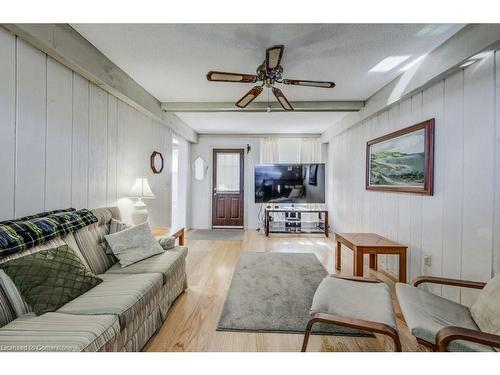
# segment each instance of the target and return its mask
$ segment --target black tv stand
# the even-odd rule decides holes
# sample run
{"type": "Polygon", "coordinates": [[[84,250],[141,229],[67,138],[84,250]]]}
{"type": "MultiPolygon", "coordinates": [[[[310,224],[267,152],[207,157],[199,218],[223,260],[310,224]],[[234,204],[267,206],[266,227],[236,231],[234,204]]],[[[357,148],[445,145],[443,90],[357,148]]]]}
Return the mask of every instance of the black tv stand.
{"type": "Polygon", "coordinates": [[[321,233],[328,237],[329,224],[328,223],[328,211],[325,209],[317,209],[298,207],[288,207],[284,208],[265,208],[265,218],[264,222],[265,232],[266,237],[271,233],[321,233]]]}

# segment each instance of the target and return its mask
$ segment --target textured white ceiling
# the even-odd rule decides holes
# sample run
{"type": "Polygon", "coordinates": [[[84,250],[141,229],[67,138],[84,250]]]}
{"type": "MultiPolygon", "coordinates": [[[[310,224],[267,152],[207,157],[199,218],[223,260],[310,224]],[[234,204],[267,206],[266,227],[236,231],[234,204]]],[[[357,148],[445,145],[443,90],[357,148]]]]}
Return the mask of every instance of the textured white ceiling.
{"type": "Polygon", "coordinates": [[[256,67],[263,62],[265,49],[275,44],[285,44],[285,50],[283,60],[284,76],[292,79],[333,80],[338,86],[333,89],[324,89],[286,86],[284,90],[290,100],[335,100],[366,99],[397,75],[398,69],[383,73],[368,72],[371,68],[386,57],[394,55],[410,55],[415,58],[434,49],[461,27],[455,24],[439,30],[439,35],[419,34],[425,25],[415,24],[229,24],[76,24],[73,27],[141,85],[161,101],[237,101],[251,86],[247,84],[211,83],[206,80],[206,71],[217,70],[255,74],[256,67]]]}
{"type": "MultiPolygon", "coordinates": [[[[285,78],[295,79],[335,81],[338,86],[333,89],[279,86],[290,101],[331,100],[365,100],[397,76],[401,67],[422,55],[433,50],[460,29],[464,25],[391,24],[72,24],[74,28],[161,102],[176,101],[208,102],[213,101],[238,101],[252,86],[248,84],[216,83],[206,81],[206,71],[213,70],[254,74],[257,67],[264,59],[265,49],[276,44],[285,44],[283,64],[285,78]],[[396,55],[412,55],[406,62],[388,72],[369,72],[371,68],[387,57],[396,55]]],[[[300,133],[319,126],[313,122],[320,117],[322,121],[339,114],[293,113],[278,117],[282,114],[246,114],[242,117],[236,114],[218,113],[214,114],[181,114],[182,118],[197,131],[220,132],[223,127],[231,127],[227,119],[237,119],[245,124],[251,123],[250,118],[258,125],[265,118],[280,118],[278,125],[269,124],[263,128],[275,129],[270,132],[280,132],[286,117],[288,129],[300,129],[300,133]]],[[[265,91],[257,100],[262,101],[268,100],[265,91]]],[[[239,123],[234,123],[234,133],[240,130],[239,123]]]]}
{"type": "Polygon", "coordinates": [[[277,134],[312,133],[319,134],[323,132],[335,122],[341,119],[347,113],[329,112],[276,112],[266,113],[244,112],[227,112],[225,113],[177,113],[178,116],[195,130],[200,133],[225,133],[242,134],[246,133],[261,134],[270,133],[277,134]]]}

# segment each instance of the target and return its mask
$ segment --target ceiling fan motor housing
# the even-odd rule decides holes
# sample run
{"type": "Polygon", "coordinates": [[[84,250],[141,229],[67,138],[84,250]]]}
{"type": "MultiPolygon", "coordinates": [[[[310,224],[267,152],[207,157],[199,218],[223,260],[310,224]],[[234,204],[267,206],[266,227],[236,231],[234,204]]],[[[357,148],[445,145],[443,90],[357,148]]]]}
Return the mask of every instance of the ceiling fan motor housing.
{"type": "Polygon", "coordinates": [[[265,62],[259,66],[256,71],[256,74],[259,80],[264,81],[267,85],[267,80],[270,79],[274,81],[280,82],[282,78],[283,68],[281,65],[279,66],[275,69],[268,70],[266,67],[266,63],[265,62]]]}

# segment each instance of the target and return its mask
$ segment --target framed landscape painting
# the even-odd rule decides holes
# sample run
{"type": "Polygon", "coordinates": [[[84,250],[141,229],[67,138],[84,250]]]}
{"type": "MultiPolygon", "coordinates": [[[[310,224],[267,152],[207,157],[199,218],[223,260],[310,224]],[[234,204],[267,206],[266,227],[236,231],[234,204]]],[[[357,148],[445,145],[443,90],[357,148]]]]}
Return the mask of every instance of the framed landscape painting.
{"type": "Polygon", "coordinates": [[[413,193],[425,195],[433,195],[434,118],[426,121],[397,131],[367,142],[366,157],[366,189],[370,190],[413,193]]]}

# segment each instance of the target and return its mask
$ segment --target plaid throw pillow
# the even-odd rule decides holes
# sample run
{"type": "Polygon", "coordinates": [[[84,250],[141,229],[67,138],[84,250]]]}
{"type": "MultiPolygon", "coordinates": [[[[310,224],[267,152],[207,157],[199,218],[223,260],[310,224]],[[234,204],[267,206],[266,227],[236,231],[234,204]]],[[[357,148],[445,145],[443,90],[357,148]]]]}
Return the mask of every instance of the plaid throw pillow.
{"type": "Polygon", "coordinates": [[[37,316],[47,312],[55,311],[68,302],[79,296],[102,282],[100,278],[88,271],[77,255],[66,244],[59,247],[42,251],[9,261],[0,265],[3,270],[13,281],[23,298],[37,316]]]}
{"type": "Polygon", "coordinates": [[[86,209],[76,211],[66,211],[53,213],[46,216],[37,217],[42,214],[32,216],[25,220],[6,221],[0,223],[0,257],[28,249],[35,246],[43,244],[54,238],[61,237],[66,234],[77,230],[98,221],[93,213],[86,209]]]}
{"type": "Polygon", "coordinates": [[[0,225],[12,224],[13,223],[23,221],[32,220],[32,219],[44,217],[49,215],[61,213],[66,212],[73,212],[77,210],[74,208],[68,208],[66,209],[61,209],[49,211],[44,212],[19,218],[14,219],[12,220],[8,220],[0,222],[0,225]]]}

